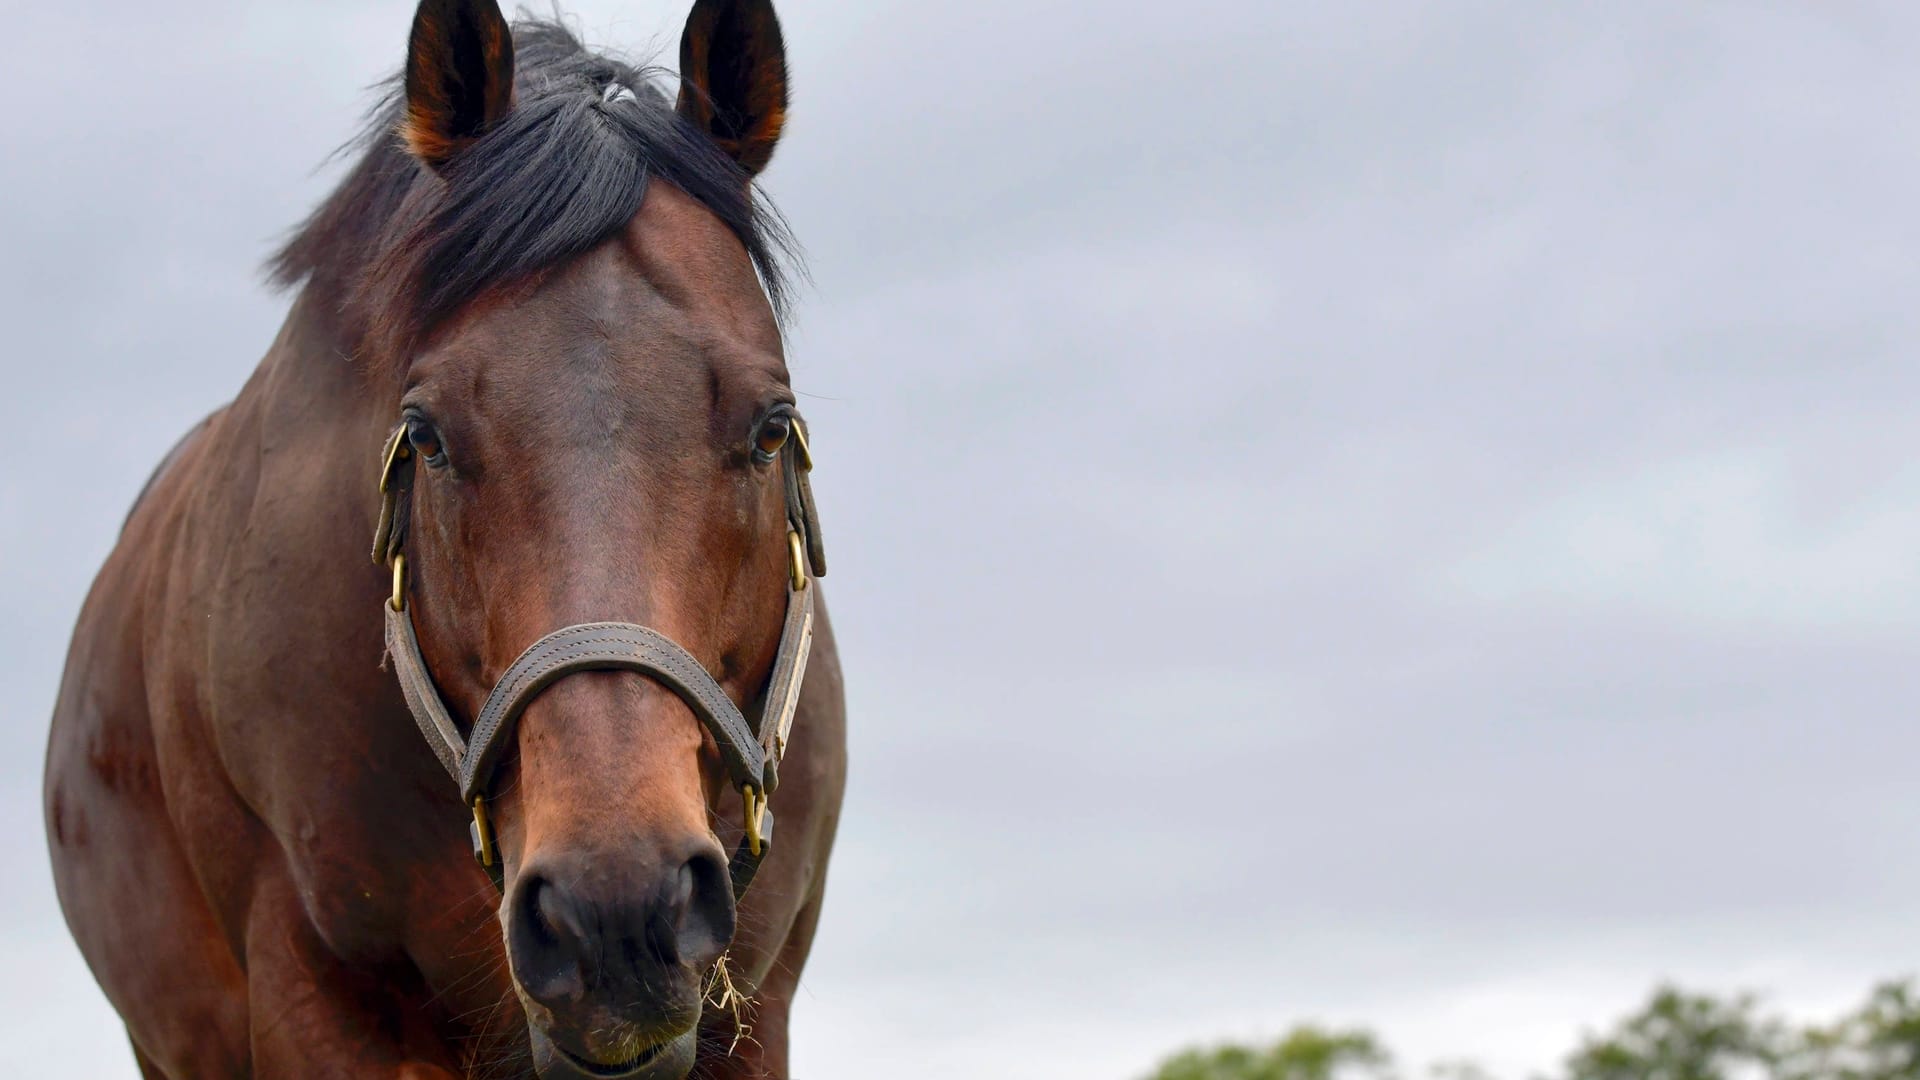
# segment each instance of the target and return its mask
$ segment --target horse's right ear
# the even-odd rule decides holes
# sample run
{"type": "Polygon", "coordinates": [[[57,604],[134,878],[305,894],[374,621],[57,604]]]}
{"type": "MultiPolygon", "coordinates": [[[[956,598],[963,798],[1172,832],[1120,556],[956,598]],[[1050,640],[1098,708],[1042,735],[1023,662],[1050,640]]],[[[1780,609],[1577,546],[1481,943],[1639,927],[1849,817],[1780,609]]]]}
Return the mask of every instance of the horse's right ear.
{"type": "Polygon", "coordinates": [[[462,149],[501,121],[511,107],[514,71],[514,53],[511,30],[495,0],[422,0],[413,21],[404,80],[406,105],[401,134],[413,154],[430,167],[441,168],[462,149]]]}

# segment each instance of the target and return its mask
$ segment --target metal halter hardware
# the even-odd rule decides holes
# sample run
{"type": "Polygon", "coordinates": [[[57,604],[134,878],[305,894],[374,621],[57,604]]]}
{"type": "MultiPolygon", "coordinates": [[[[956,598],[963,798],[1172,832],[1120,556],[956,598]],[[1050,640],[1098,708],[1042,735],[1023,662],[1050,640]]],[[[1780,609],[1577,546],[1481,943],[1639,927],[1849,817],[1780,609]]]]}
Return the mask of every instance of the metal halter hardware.
{"type": "Polygon", "coordinates": [[[789,440],[780,453],[787,514],[788,587],[786,617],[756,723],[749,722],[709,672],[677,643],[648,627],[625,623],[578,624],[557,630],[530,645],[499,679],[464,736],[436,686],[422,654],[408,606],[409,579],[403,550],[411,514],[410,492],[414,461],[403,423],[384,445],[379,485],[382,502],[373,548],[373,562],[392,571],[392,589],[384,605],[387,651],[410,712],[433,752],[455,781],[472,815],[470,830],[475,858],[499,887],[504,878],[485,802],[490,781],[522,712],[545,689],[566,676],[583,671],[629,670],[645,675],[677,695],[712,733],[732,782],[742,793],[746,832],[729,865],[736,898],[743,894],[771,846],[773,817],[766,803],[779,784],[778,765],[785,753],[812,642],[815,596],[811,580],[826,573],[825,558],[808,476],[813,463],[803,421],[794,416],[789,440]]]}

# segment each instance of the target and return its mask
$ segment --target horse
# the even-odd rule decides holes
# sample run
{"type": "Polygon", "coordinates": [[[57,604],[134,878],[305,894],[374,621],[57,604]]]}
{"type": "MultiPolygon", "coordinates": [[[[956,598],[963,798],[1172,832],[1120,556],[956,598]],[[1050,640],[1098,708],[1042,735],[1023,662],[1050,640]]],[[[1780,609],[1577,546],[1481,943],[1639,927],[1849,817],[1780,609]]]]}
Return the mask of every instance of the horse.
{"type": "Polygon", "coordinates": [[[818,585],[826,560],[808,478],[813,459],[782,348],[793,242],[758,186],[787,118],[786,45],[769,0],[695,0],[681,37],[679,83],[586,48],[558,21],[507,21],[494,0],[421,0],[403,64],[343,180],[275,255],[272,275],[294,293],[283,328],[236,397],[190,431],[148,482],[80,612],[52,720],[43,797],[57,895],[79,948],[122,1020],[145,1078],[294,1077],[787,1077],[789,1012],[817,925],[847,770],[842,670],[818,585]]]}

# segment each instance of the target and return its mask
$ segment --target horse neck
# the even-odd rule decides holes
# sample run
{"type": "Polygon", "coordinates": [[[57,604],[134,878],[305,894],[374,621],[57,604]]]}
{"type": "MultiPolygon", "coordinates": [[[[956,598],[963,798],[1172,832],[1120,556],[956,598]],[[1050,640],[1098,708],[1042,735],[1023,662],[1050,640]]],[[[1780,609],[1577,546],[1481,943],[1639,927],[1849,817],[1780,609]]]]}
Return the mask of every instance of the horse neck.
{"type": "Polygon", "coordinates": [[[188,587],[171,596],[201,598],[156,614],[178,620],[183,610],[197,611],[192,633],[209,635],[202,648],[177,655],[183,678],[202,681],[222,722],[247,726],[247,714],[279,692],[254,670],[296,659],[311,699],[292,703],[320,711],[288,724],[295,733],[326,729],[332,737],[378,746],[391,755],[411,752],[431,780],[438,764],[407,723],[394,723],[388,713],[400,700],[391,675],[380,669],[386,574],[368,558],[378,512],[379,452],[397,420],[403,375],[379,375],[354,360],[329,306],[308,293],[297,299],[273,345],[217,425],[191,485],[198,492],[184,509],[178,547],[192,553],[180,560],[188,587]]]}
{"type": "Polygon", "coordinates": [[[354,507],[363,515],[374,502],[369,498],[379,445],[397,421],[396,404],[401,392],[401,378],[356,359],[357,344],[345,329],[344,320],[309,289],[297,297],[274,343],[232,406],[241,423],[254,425],[261,440],[255,445],[268,453],[283,450],[297,453],[332,481],[323,485],[335,504],[327,509],[335,514],[354,507]]]}
{"type": "MultiPolygon", "coordinates": [[[[183,528],[170,552],[156,544],[152,558],[175,567],[170,603],[156,611],[162,684],[196,685],[195,708],[178,726],[195,730],[188,754],[216,746],[218,765],[255,820],[279,838],[303,895],[315,897],[306,913],[334,947],[395,950],[396,911],[362,902],[375,894],[396,905],[423,875],[449,874],[449,892],[472,892],[458,794],[408,717],[393,675],[382,666],[385,575],[368,557],[378,510],[379,448],[396,422],[402,375],[377,377],[355,362],[327,306],[308,293],[297,300],[275,342],[214,429],[180,518],[183,528]],[[387,883],[364,894],[339,880],[342,867],[387,883]],[[394,828],[394,821],[434,826],[394,828]]],[[[453,944],[430,936],[417,946],[420,955],[452,955],[453,944]]],[[[483,927],[493,912],[484,902],[468,913],[483,927]]]]}
{"type": "Polygon", "coordinates": [[[397,421],[400,376],[379,374],[352,359],[352,343],[341,333],[340,320],[308,290],[296,299],[278,336],[224,415],[202,479],[227,497],[213,497],[191,526],[199,543],[237,546],[245,557],[226,565],[248,567],[273,579],[254,583],[312,605],[344,603],[342,584],[378,574],[365,557],[377,513],[377,457],[383,439],[397,421]]]}

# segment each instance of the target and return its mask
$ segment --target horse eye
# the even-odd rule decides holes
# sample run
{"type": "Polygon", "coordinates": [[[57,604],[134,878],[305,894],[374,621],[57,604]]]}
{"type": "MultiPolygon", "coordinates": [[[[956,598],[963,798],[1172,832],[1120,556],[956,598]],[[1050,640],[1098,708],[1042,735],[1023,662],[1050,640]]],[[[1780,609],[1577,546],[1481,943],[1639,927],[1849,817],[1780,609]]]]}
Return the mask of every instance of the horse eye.
{"type": "Polygon", "coordinates": [[[791,436],[792,428],[792,421],[790,416],[784,413],[777,413],[764,421],[756,435],[756,455],[762,463],[770,462],[785,446],[791,436]]]}
{"type": "Polygon", "coordinates": [[[407,416],[406,423],[408,441],[419,458],[432,466],[444,463],[444,452],[438,433],[429,422],[419,416],[407,416]]]}

